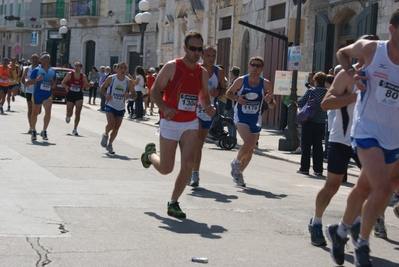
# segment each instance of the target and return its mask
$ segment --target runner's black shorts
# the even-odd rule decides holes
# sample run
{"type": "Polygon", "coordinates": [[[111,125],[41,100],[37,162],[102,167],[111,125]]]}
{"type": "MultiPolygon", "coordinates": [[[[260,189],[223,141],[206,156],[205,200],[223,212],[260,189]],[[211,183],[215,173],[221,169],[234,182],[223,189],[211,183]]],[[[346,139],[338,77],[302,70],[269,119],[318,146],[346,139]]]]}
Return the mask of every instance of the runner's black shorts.
{"type": "Polygon", "coordinates": [[[66,95],[66,101],[69,102],[75,103],[76,101],[83,100],[83,92],[68,92],[66,95]]]}
{"type": "Polygon", "coordinates": [[[328,166],[327,168],[328,172],[336,174],[345,174],[346,172],[351,158],[355,161],[358,167],[361,168],[361,164],[356,153],[353,150],[351,146],[348,146],[341,143],[331,142],[329,142],[328,157],[328,166]]]}

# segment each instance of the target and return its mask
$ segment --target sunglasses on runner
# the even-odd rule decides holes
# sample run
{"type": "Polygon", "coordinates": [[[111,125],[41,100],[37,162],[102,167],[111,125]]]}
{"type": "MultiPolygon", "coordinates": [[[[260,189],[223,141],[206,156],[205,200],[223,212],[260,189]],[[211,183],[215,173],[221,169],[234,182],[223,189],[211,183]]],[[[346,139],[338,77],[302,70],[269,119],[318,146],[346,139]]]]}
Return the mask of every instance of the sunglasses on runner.
{"type": "Polygon", "coordinates": [[[253,67],[261,68],[264,66],[262,64],[250,63],[250,66],[253,67]]]}
{"type": "Polygon", "coordinates": [[[190,51],[197,52],[195,51],[202,52],[203,51],[203,47],[188,46],[188,48],[190,51]]]}

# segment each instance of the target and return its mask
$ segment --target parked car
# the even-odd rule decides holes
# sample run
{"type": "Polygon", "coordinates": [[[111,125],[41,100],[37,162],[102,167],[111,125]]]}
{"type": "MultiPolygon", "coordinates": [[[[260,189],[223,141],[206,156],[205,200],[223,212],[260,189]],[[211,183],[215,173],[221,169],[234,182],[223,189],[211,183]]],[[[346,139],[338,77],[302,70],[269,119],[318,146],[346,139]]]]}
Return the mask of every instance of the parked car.
{"type": "Polygon", "coordinates": [[[53,68],[56,72],[56,80],[57,78],[56,84],[56,88],[52,89],[53,99],[54,100],[64,100],[66,103],[66,101],[65,97],[67,93],[65,89],[66,88],[61,87],[61,84],[64,78],[69,72],[73,71],[73,69],[68,68],[54,67],[53,68]]]}
{"type": "MultiPolygon", "coordinates": [[[[53,67],[53,68],[56,72],[56,80],[57,78],[56,85],[56,89],[55,87],[52,91],[53,95],[53,100],[65,100],[66,93],[65,88],[61,87],[61,84],[66,74],[73,70],[73,69],[57,67],[53,67]]],[[[19,89],[19,93],[21,96],[25,96],[25,88],[23,84],[21,82],[21,85],[19,89]]]]}

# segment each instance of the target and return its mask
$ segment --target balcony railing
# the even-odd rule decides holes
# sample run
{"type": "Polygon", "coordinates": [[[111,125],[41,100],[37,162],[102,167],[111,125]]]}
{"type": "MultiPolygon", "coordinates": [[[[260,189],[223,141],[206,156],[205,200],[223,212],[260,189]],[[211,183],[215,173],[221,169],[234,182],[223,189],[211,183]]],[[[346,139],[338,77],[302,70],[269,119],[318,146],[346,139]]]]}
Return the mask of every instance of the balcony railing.
{"type": "Polygon", "coordinates": [[[62,18],[66,18],[67,16],[68,4],[66,3],[42,3],[40,7],[40,17],[44,19],[57,18],[61,19],[62,18]]]}
{"type": "Polygon", "coordinates": [[[69,15],[72,17],[73,16],[78,16],[91,17],[95,16],[96,17],[100,16],[100,0],[94,0],[88,1],[85,3],[81,3],[86,1],[74,0],[70,1],[70,11],[69,15]]]}

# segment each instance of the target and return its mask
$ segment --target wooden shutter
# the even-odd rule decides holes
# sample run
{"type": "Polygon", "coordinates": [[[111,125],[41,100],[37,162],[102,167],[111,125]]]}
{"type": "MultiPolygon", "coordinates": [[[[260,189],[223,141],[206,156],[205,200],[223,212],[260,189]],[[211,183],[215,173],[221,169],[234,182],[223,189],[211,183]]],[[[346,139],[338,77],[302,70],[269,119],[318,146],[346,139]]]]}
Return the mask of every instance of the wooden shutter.
{"type": "Polygon", "coordinates": [[[367,34],[371,34],[375,35],[376,33],[377,21],[378,3],[373,3],[367,7],[360,13],[356,19],[355,23],[356,29],[355,36],[355,40],[356,40],[363,35],[367,34]]]}
{"type": "Polygon", "coordinates": [[[314,46],[313,63],[313,67],[312,71],[316,72],[321,71],[328,73],[328,70],[333,67],[332,64],[333,55],[334,31],[334,25],[330,23],[326,15],[322,14],[317,14],[315,24],[314,46]]]}

